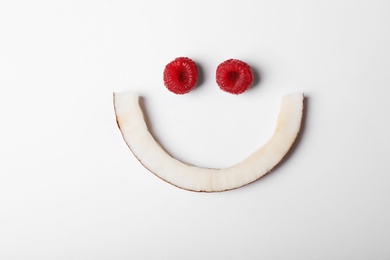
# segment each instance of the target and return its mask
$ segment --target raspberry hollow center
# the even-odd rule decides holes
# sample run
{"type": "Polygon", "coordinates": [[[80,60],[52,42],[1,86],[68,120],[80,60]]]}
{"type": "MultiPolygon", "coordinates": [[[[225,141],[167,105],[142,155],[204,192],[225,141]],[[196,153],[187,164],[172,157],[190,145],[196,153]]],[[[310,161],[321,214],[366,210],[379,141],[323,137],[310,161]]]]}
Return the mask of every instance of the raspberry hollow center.
{"type": "Polygon", "coordinates": [[[229,81],[233,84],[235,84],[238,80],[240,76],[238,72],[234,71],[232,71],[228,73],[227,77],[229,81]]]}
{"type": "Polygon", "coordinates": [[[186,71],[182,70],[179,70],[177,74],[177,77],[178,81],[183,83],[184,82],[187,80],[187,75],[186,71]]]}

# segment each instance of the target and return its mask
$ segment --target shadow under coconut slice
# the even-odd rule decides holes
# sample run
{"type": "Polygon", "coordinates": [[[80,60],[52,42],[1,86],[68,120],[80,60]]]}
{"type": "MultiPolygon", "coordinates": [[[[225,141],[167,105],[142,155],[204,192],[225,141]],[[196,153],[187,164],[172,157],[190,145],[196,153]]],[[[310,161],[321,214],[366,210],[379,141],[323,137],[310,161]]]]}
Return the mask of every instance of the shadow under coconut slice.
{"type": "Polygon", "coordinates": [[[294,143],[300,131],[303,116],[304,102],[304,96],[302,93],[283,96],[281,100],[281,104],[276,127],[272,136],[266,143],[242,161],[230,167],[222,169],[215,169],[203,168],[186,164],[174,158],[165,151],[156,141],[150,133],[147,127],[142,110],[139,104],[139,95],[129,92],[122,93],[114,93],[114,107],[118,126],[127,145],[143,166],[163,180],[175,186],[186,190],[200,192],[220,192],[235,189],[250,184],[269,172],[280,162],[288,152],[294,143]]]}

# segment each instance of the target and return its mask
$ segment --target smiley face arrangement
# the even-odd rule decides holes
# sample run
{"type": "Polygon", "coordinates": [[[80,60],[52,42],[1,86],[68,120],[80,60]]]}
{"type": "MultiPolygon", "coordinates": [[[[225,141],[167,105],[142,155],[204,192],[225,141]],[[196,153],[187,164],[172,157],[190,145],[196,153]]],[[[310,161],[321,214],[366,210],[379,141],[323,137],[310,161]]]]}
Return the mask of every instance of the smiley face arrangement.
{"type": "MultiPolygon", "coordinates": [[[[239,188],[255,181],[271,171],[276,165],[280,163],[292,146],[298,135],[301,127],[304,105],[304,97],[302,93],[283,96],[281,100],[281,104],[276,127],[272,136],[266,143],[242,161],[230,167],[222,169],[209,169],[186,164],[172,157],[158,144],[148,130],[139,102],[139,96],[129,92],[114,93],[114,107],[118,126],[127,145],[143,166],[163,180],[175,186],[186,190],[200,192],[220,192],[239,188]]],[[[219,87],[224,91],[234,94],[240,94],[246,91],[253,82],[253,74],[248,64],[238,60],[231,59],[219,64],[216,73],[216,80],[219,87]]],[[[189,92],[196,86],[198,74],[197,66],[190,58],[180,57],[168,64],[164,71],[164,83],[168,90],[176,94],[184,94],[189,92]]]]}

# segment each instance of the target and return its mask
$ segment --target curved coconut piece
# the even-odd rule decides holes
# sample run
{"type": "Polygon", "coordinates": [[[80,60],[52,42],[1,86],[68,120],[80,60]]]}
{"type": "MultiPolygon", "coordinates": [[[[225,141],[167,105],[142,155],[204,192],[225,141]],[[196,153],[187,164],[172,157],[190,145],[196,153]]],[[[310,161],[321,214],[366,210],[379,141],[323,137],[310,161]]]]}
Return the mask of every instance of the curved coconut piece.
{"type": "Polygon", "coordinates": [[[130,149],[144,167],[165,181],[173,185],[186,190],[201,192],[219,192],[238,188],[253,182],[272,170],[283,158],[290,149],[297,137],[300,130],[303,113],[303,108],[304,94],[295,94],[283,96],[281,102],[281,106],[276,128],[272,137],[261,147],[244,160],[230,167],[222,169],[211,169],[198,167],[186,164],[174,158],[165,151],[155,140],[148,130],[142,111],[139,105],[139,96],[133,93],[126,92],[124,93],[114,93],[114,106],[118,125],[125,141],[130,149]]]}

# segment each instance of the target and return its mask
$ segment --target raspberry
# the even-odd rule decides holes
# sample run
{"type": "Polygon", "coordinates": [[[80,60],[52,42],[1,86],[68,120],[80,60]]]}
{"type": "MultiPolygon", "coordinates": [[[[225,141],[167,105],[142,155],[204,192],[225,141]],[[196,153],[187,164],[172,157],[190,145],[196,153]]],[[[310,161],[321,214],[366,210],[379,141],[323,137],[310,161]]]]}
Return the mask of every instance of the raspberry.
{"type": "Polygon", "coordinates": [[[244,92],[252,85],[254,78],[253,73],[250,66],[246,63],[236,59],[230,59],[223,62],[217,67],[216,74],[216,81],[220,88],[224,91],[234,94],[240,94],[244,92]]]}
{"type": "Polygon", "coordinates": [[[164,84],[168,90],[176,94],[183,94],[187,93],[193,89],[196,85],[198,77],[198,70],[195,62],[190,59],[186,57],[179,57],[174,60],[166,65],[164,72],[164,84]]]}

